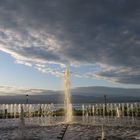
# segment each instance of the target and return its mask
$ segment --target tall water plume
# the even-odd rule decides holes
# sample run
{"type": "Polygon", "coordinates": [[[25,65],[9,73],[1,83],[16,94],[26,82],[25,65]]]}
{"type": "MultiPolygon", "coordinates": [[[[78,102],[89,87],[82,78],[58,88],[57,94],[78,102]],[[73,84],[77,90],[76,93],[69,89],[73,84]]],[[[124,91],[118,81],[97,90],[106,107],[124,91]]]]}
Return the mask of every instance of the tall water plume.
{"type": "Polygon", "coordinates": [[[70,75],[70,71],[68,67],[67,68],[64,75],[65,86],[64,97],[65,95],[64,100],[65,114],[65,122],[68,123],[72,122],[73,115],[72,111],[73,113],[72,109],[71,98],[71,88],[70,75]]]}

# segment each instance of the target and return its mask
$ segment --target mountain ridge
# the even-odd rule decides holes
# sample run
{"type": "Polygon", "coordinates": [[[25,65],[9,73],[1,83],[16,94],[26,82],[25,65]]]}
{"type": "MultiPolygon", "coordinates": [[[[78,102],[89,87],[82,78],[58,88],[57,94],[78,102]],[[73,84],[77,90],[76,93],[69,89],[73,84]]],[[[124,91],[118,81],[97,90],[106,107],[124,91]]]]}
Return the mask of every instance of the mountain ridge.
{"type": "MultiPolygon", "coordinates": [[[[100,102],[104,102],[104,95],[108,96],[107,97],[108,102],[140,102],[140,89],[119,88],[106,87],[102,87],[96,86],[97,87],[91,86],[89,87],[78,87],[71,90],[72,95],[72,99],[73,103],[83,103],[96,102],[94,103],[100,102]]],[[[23,94],[20,93],[20,94],[9,93],[9,95],[6,94],[4,97],[3,93],[1,97],[0,95],[0,103],[25,103],[26,101],[26,94],[30,95],[29,96],[29,103],[63,103],[64,97],[63,92],[65,91],[44,90],[43,88],[42,92],[40,88],[39,91],[41,92],[33,93],[33,92],[31,93],[27,92],[23,94]]],[[[31,89],[27,91],[37,91],[35,89],[33,90],[32,90],[31,89]]],[[[15,91],[16,93],[16,90],[15,91]]],[[[8,91],[7,92],[8,94],[8,91]]]]}

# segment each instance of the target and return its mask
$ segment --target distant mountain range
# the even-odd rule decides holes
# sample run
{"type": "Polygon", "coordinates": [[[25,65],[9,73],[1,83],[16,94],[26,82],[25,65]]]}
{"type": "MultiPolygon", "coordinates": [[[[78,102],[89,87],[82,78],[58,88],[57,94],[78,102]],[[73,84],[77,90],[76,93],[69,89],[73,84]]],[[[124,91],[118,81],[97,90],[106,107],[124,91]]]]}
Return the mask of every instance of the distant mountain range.
{"type": "MultiPolygon", "coordinates": [[[[140,89],[128,89],[122,88],[104,87],[80,87],[72,89],[72,102],[75,103],[99,103],[104,102],[104,96],[105,94],[107,98],[107,102],[140,102],[140,89]]],[[[0,103],[25,103],[26,101],[26,94],[30,95],[29,96],[29,103],[63,103],[64,97],[63,91],[56,91],[40,89],[19,89],[17,90],[10,90],[5,92],[7,93],[2,93],[2,91],[0,91],[1,96],[0,97],[0,103]]]]}

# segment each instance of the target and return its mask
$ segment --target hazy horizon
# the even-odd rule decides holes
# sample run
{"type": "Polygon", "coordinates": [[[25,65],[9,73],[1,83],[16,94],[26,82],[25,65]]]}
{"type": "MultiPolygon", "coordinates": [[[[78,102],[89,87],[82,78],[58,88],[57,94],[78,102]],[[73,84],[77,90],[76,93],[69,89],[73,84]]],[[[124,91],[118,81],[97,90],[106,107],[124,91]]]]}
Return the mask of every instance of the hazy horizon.
{"type": "MultiPolygon", "coordinates": [[[[117,88],[96,86],[93,86],[89,87],[79,87],[71,89],[72,99],[72,103],[95,103],[104,102],[104,95],[106,95],[108,99],[108,102],[140,102],[140,89],[121,88],[117,88]]],[[[11,87],[7,87],[6,86],[7,90],[3,89],[3,91],[0,85],[0,103],[25,103],[26,101],[26,95],[28,94],[29,99],[29,103],[63,103],[64,101],[64,91],[62,90],[55,90],[37,89],[30,89],[20,88],[16,89],[11,87]]]]}
{"type": "MultiPolygon", "coordinates": [[[[23,94],[27,95],[25,94],[39,95],[43,92],[49,92],[47,93],[51,92],[55,92],[62,93],[64,92],[64,89],[58,90],[54,89],[56,90],[49,89],[37,88],[31,88],[27,87],[29,88],[22,87],[6,86],[0,86],[0,96],[8,95],[12,95],[10,94],[14,95],[15,92],[15,95],[25,95],[23,94]]],[[[124,90],[122,89],[127,90],[131,90],[133,91],[138,90],[140,91],[140,88],[127,88],[123,87],[125,88],[118,87],[114,87],[98,86],[86,86],[84,87],[75,87],[70,90],[74,91],[72,90],[88,89],[95,88],[100,89],[104,88],[102,89],[110,89],[111,92],[112,89],[115,90],[121,89],[124,90]]],[[[139,93],[140,96],[140,92],[139,93]]]]}

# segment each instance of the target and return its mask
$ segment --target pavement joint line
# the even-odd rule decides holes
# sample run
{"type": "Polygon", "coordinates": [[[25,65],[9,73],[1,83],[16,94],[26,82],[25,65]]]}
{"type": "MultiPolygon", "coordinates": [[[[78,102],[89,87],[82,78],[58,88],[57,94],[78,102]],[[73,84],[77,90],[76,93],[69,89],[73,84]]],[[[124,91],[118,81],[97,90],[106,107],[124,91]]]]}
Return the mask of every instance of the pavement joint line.
{"type": "Polygon", "coordinates": [[[61,135],[57,137],[58,139],[63,140],[63,139],[68,127],[68,123],[65,128],[62,129],[60,134],[58,135],[61,135]]]}

